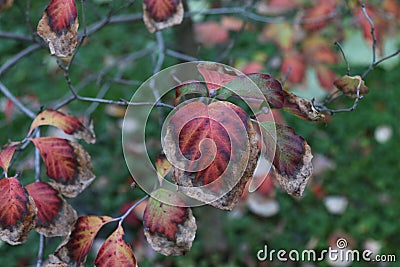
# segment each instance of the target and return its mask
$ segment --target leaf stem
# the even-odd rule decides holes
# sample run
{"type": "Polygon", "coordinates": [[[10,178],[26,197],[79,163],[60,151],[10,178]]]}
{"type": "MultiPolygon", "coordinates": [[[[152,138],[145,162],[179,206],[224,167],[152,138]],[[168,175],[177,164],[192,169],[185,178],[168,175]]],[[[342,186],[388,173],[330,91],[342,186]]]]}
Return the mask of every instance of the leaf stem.
{"type": "Polygon", "coordinates": [[[123,215],[118,218],[115,219],[119,220],[119,225],[123,224],[122,223],[126,218],[137,206],[150,197],[149,195],[146,195],[134,203],[132,205],[123,215]]]}

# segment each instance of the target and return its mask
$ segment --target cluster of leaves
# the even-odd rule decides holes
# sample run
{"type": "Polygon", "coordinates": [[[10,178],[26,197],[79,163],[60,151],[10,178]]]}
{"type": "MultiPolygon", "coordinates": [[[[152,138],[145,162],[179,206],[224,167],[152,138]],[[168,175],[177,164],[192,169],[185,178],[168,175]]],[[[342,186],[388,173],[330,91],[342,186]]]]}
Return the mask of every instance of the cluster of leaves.
{"type": "MultiPolygon", "coordinates": [[[[83,216],[78,218],[76,213],[63,197],[77,197],[94,179],[89,155],[79,143],[55,137],[40,137],[37,128],[44,125],[52,125],[79,139],[83,139],[88,143],[95,143],[94,133],[78,119],[55,110],[45,110],[34,118],[26,138],[19,142],[12,142],[3,147],[0,154],[0,162],[6,177],[0,180],[1,201],[0,206],[0,238],[13,245],[25,242],[29,231],[33,229],[47,237],[68,236],[49,258],[49,266],[55,263],[59,266],[80,265],[84,263],[97,233],[106,224],[119,221],[118,227],[106,240],[99,251],[95,262],[96,266],[136,266],[136,260],[130,247],[124,240],[123,220],[140,202],[131,207],[125,215],[117,218],[106,216],[83,216]],[[53,182],[36,181],[24,187],[17,176],[8,177],[8,171],[14,152],[32,142],[40,154],[47,169],[47,175],[53,182]]],[[[231,191],[216,201],[208,202],[208,195],[216,193],[220,188],[212,188],[210,192],[197,192],[189,190],[184,193],[217,208],[230,210],[238,203],[251,179],[260,154],[259,143],[264,142],[265,147],[277,147],[272,159],[267,158],[273,165],[271,175],[286,192],[297,197],[301,197],[312,172],[311,149],[303,137],[297,135],[292,127],[270,122],[253,122],[251,115],[238,105],[232,104],[239,96],[227,91],[225,87],[239,86],[243,77],[208,65],[197,67],[204,79],[179,86],[176,90],[175,106],[194,95],[214,98],[220,101],[209,104],[194,102],[178,109],[172,118],[170,128],[165,140],[171,146],[179,149],[188,158],[195,161],[199,156],[200,141],[211,138],[216,144],[217,156],[204,170],[197,172],[186,172],[174,167],[164,158],[158,158],[156,163],[161,179],[171,172],[173,181],[179,186],[196,187],[213,183],[227,166],[228,160],[233,160],[244,171],[231,191]],[[228,139],[231,133],[237,138],[238,144],[248,143],[249,158],[245,161],[232,155],[232,151],[226,148],[226,143],[236,141],[228,139]],[[180,125],[185,116],[194,113],[202,115],[201,119],[195,120],[186,125],[180,125]],[[222,116],[228,110],[234,110],[240,121],[222,116]],[[245,128],[246,132],[234,132],[238,124],[245,128]],[[230,129],[224,133],[220,128],[230,129]],[[260,135],[264,136],[263,140],[257,139],[260,135]],[[182,129],[178,134],[175,129],[182,129]],[[178,135],[179,139],[172,138],[178,135]]],[[[319,1],[314,7],[304,6],[296,1],[268,1],[267,15],[280,15],[294,12],[300,6],[305,9],[298,23],[269,24],[264,33],[279,46],[284,56],[281,68],[289,83],[301,83],[304,77],[306,63],[315,65],[322,85],[329,90],[334,86],[345,95],[358,99],[369,91],[361,77],[345,75],[337,79],[328,66],[338,62],[337,56],[332,50],[329,38],[319,36],[338,18],[337,12],[341,4],[333,1],[319,1]],[[299,25],[303,29],[301,37],[295,34],[299,25]]],[[[144,231],[148,241],[155,250],[165,255],[183,255],[191,248],[197,228],[192,212],[178,193],[158,188],[147,202],[143,217],[144,231]],[[181,206],[173,206],[163,203],[157,199],[172,199],[181,206]]],[[[78,36],[78,14],[75,1],[52,0],[45,10],[37,28],[37,33],[48,45],[51,54],[63,59],[68,67],[83,39],[78,36]]],[[[328,114],[315,107],[314,103],[283,89],[280,82],[268,74],[253,73],[247,75],[261,90],[263,96],[274,109],[286,111],[304,120],[326,122],[328,114]]],[[[381,36],[388,33],[387,20],[400,17],[397,1],[382,1],[384,15],[377,11],[378,5],[355,9],[355,17],[365,33],[365,37],[380,47],[381,36]],[[376,35],[371,34],[371,24],[368,17],[374,18],[376,35]]],[[[181,23],[184,15],[184,7],[180,0],[163,1],[159,0],[145,0],[143,4],[143,19],[149,31],[154,32],[181,23]]],[[[2,1],[0,11],[11,6],[14,1],[2,1]]],[[[232,169],[228,175],[237,177],[237,170],[232,169]]],[[[240,95],[245,101],[247,96],[240,95]]]]}

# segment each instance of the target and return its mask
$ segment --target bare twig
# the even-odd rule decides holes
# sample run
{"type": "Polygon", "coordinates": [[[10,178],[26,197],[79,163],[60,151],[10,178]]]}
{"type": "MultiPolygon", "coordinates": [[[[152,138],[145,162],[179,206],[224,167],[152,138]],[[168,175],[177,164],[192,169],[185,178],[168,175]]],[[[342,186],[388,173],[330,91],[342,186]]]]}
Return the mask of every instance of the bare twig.
{"type": "Polygon", "coordinates": [[[361,6],[364,17],[367,19],[369,24],[370,24],[372,41],[372,59],[371,63],[366,71],[363,73],[362,78],[364,78],[368,73],[374,69],[374,66],[376,62],[376,53],[377,39],[375,33],[375,27],[373,22],[369,15],[368,14],[365,5],[363,5],[361,6]]]}
{"type": "Polygon", "coordinates": [[[188,62],[195,61],[199,61],[199,59],[186,54],[169,49],[166,49],[166,55],[167,55],[174,58],[181,60],[188,61],[188,62]]]}
{"type": "Polygon", "coordinates": [[[42,266],[44,254],[45,246],[45,236],[41,234],[39,236],[39,245],[38,254],[37,258],[36,267],[38,267],[42,266]]]}
{"type": "Polygon", "coordinates": [[[119,225],[121,225],[126,218],[138,205],[150,197],[149,195],[146,195],[134,203],[132,205],[121,217],[117,218],[119,221],[119,225]]]}
{"type": "Polygon", "coordinates": [[[18,41],[31,42],[35,41],[30,36],[22,35],[10,32],[0,32],[0,38],[10,39],[18,41]]]}
{"type": "Polygon", "coordinates": [[[346,74],[349,75],[350,75],[350,66],[345,54],[342,47],[339,42],[336,41],[334,44],[337,46],[342,55],[343,59],[345,62],[347,66],[347,70],[346,74]]]}
{"type": "Polygon", "coordinates": [[[30,118],[33,119],[36,117],[36,114],[19,101],[8,89],[4,84],[0,82],[0,91],[10,100],[15,104],[15,106],[19,109],[26,115],[30,118]]]}

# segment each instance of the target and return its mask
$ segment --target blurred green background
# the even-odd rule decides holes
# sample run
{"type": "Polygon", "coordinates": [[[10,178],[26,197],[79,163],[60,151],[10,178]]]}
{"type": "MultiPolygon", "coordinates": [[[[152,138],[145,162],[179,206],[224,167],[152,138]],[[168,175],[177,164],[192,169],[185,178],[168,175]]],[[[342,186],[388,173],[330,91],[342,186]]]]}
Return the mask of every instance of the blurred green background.
{"type": "MultiPolygon", "coordinates": [[[[354,112],[336,114],[328,124],[318,124],[302,121],[290,115],[283,114],[285,121],[307,140],[319,161],[314,163],[323,169],[315,175],[301,200],[296,200],[277,188],[270,197],[279,207],[276,213],[267,217],[254,214],[245,200],[231,213],[208,207],[193,208],[198,224],[198,231],[192,249],[187,255],[178,257],[164,257],[153,252],[144,239],[141,224],[134,220],[126,223],[126,240],[132,244],[140,266],[334,266],[325,261],[310,263],[288,262],[261,262],[256,259],[257,252],[267,244],[269,249],[301,250],[311,248],[320,251],[327,249],[338,236],[346,238],[353,249],[377,248],[378,254],[395,254],[399,261],[400,235],[400,166],[399,162],[400,148],[400,108],[398,102],[400,98],[399,81],[400,65],[397,60],[392,60],[389,67],[378,67],[367,76],[366,83],[370,90],[354,112]],[[335,196],[348,203],[338,214],[333,214],[327,207],[326,201],[328,196],[335,196]]],[[[105,86],[104,99],[130,99],[140,83],[152,75],[157,52],[129,62],[122,68],[120,60],[142,49],[156,45],[155,35],[148,33],[142,21],[109,25],[89,37],[79,51],[70,72],[72,83],[79,88],[81,95],[95,97],[105,86]]],[[[77,198],[68,200],[81,215],[91,214],[117,216],[121,215],[121,207],[141,197],[143,193],[138,189],[130,190],[131,178],[123,157],[121,141],[121,110],[108,106],[75,101],[68,105],[66,111],[78,116],[90,115],[93,120],[98,142],[94,145],[83,144],[91,155],[97,180],[77,198]]],[[[69,89],[55,59],[50,56],[47,49],[43,48],[24,58],[0,77],[1,82],[28,107],[37,112],[42,108],[51,108],[57,101],[69,95],[69,89]]],[[[252,27],[239,34],[230,32],[230,38],[236,38],[233,48],[222,62],[238,66],[255,61],[264,56],[268,58],[262,70],[280,78],[279,70],[272,61],[279,57],[279,49],[270,42],[259,42],[258,35],[262,29],[263,23],[252,22],[252,27]]],[[[9,140],[17,141],[25,138],[31,121],[15,108],[11,108],[6,98],[0,94],[0,143],[4,144],[9,140]]],[[[38,235],[32,231],[26,244],[14,247],[0,241],[0,263],[6,266],[29,266],[35,264],[38,247],[38,235]]],[[[86,18],[89,25],[106,16],[111,7],[117,15],[137,14],[141,12],[141,4],[137,1],[124,10],[117,10],[126,1],[86,1],[86,18]]],[[[15,1],[14,6],[0,14],[0,32],[10,32],[30,36],[29,28],[25,23],[26,1],[15,1]]],[[[354,51],[360,52],[359,30],[350,28],[347,32],[349,41],[345,46],[345,53],[350,55],[351,71],[353,75],[363,73],[371,56],[369,49],[357,57],[351,57],[354,51]]],[[[21,172],[21,180],[24,185],[34,181],[33,160],[33,146],[18,154],[10,173],[21,172]]],[[[32,43],[0,38],[0,65],[32,43]]],[[[196,46],[197,57],[203,60],[216,60],[226,46],[219,45],[210,47],[196,46]]],[[[315,77],[308,75],[308,83],[295,91],[306,97],[325,94],[315,81],[315,77]]],[[[32,1],[29,18],[34,28],[46,5],[46,1],[32,1]]],[[[177,30],[169,29],[162,32],[167,47],[176,48],[177,30]]],[[[53,238],[46,241],[45,256],[53,252],[62,238],[53,238]]],[[[395,262],[382,265],[375,263],[353,262],[351,266],[399,266],[395,262]]],[[[207,5],[236,5],[225,1],[190,1],[207,5]]],[[[388,49],[398,47],[400,43],[398,34],[388,40],[388,49]]],[[[334,108],[348,107],[352,105],[352,99],[342,99],[334,108]]],[[[167,56],[163,68],[180,62],[176,59],[167,56]]],[[[342,75],[347,71],[343,62],[333,68],[342,75]]],[[[112,229],[105,228],[98,234],[99,243],[112,229]]],[[[155,155],[159,152],[157,139],[150,147],[155,155]]],[[[219,21],[220,17],[209,15],[198,19],[219,21]]],[[[90,253],[87,266],[92,266],[95,254],[90,253]]],[[[155,119],[153,127],[159,127],[155,119]]]]}

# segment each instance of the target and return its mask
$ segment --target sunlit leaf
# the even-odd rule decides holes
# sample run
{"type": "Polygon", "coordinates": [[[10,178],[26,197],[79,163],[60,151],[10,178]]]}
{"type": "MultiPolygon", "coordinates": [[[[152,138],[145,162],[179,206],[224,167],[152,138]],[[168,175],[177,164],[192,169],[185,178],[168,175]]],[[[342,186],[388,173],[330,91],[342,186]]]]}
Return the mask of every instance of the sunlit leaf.
{"type": "Polygon", "coordinates": [[[77,212],[60,196],[58,191],[53,188],[48,184],[43,182],[35,182],[26,186],[26,189],[35,202],[37,209],[37,214],[35,230],[40,233],[48,237],[57,236],[67,236],[71,230],[71,227],[77,219],[77,212]]]}
{"type": "Polygon", "coordinates": [[[185,204],[183,200],[176,194],[174,192],[163,189],[159,189],[152,194],[152,198],[149,200],[144,213],[143,224],[146,237],[153,249],[162,254],[167,255],[182,255],[189,251],[193,242],[197,228],[195,220],[189,207],[183,207],[185,204]],[[181,203],[181,206],[172,206],[161,202],[157,199],[164,199],[166,198],[176,203],[181,203]]]}
{"type": "Polygon", "coordinates": [[[296,95],[292,93],[284,91],[284,104],[283,109],[288,112],[295,115],[300,118],[305,120],[312,121],[319,121],[323,122],[326,120],[325,115],[320,112],[317,111],[309,100],[299,97],[296,95]]]}
{"type": "Polygon", "coordinates": [[[284,22],[282,23],[275,23],[267,24],[263,32],[263,37],[268,41],[272,41],[276,43],[279,47],[281,49],[285,51],[293,48],[295,35],[293,25],[288,22],[284,22]]]}
{"type": "Polygon", "coordinates": [[[33,130],[37,127],[45,125],[49,125],[57,127],[64,131],[67,134],[72,135],[76,138],[80,139],[84,139],[88,143],[95,143],[95,137],[94,132],[90,129],[84,126],[81,121],[74,117],[66,115],[58,111],[52,110],[45,110],[40,113],[37,116],[33,121],[30,127],[30,130],[28,134],[29,136],[33,130]]]}
{"type": "Polygon", "coordinates": [[[37,32],[40,37],[48,43],[51,55],[64,58],[71,56],[77,46],[78,40],[78,27],[79,25],[76,5],[75,0],[52,0],[43,13],[42,17],[38,24],[37,32]]]}
{"type": "Polygon", "coordinates": [[[0,150],[0,167],[2,167],[3,168],[5,173],[7,173],[12,158],[17,148],[21,143],[19,142],[10,142],[3,146],[0,150]]]}
{"type": "MultiPolygon", "coordinates": [[[[303,137],[297,135],[291,127],[270,122],[262,122],[258,124],[261,126],[263,134],[263,140],[267,148],[270,147],[276,147],[275,154],[272,161],[273,167],[271,170],[271,176],[275,178],[283,189],[290,194],[297,197],[301,197],[312,173],[312,158],[311,149],[303,137]]],[[[271,162],[270,157],[266,160],[271,162]]]]}
{"type": "Polygon", "coordinates": [[[356,98],[357,96],[357,90],[359,90],[359,95],[361,96],[366,94],[369,92],[369,88],[365,85],[365,83],[360,76],[350,76],[346,75],[334,81],[334,85],[347,96],[351,97],[352,98],[356,98]]]}
{"type": "Polygon", "coordinates": [[[184,9],[181,0],[143,0],[143,19],[146,26],[151,33],[176,25],[180,24],[183,19],[184,9]]]}
{"type": "Polygon", "coordinates": [[[75,224],[71,233],[62,243],[57,249],[54,254],[49,256],[50,263],[66,263],[71,265],[69,266],[75,266],[75,264],[79,265],[85,263],[87,254],[88,254],[92,245],[94,239],[97,233],[103,225],[113,220],[113,218],[106,216],[83,216],[79,217],[75,224]]]}
{"type": "Polygon", "coordinates": [[[50,137],[42,137],[38,138],[30,139],[39,150],[47,169],[47,175],[56,182],[51,185],[61,191],[66,197],[74,197],[81,192],[94,180],[95,176],[92,172],[92,167],[89,154],[84,149],[82,146],[76,143],[65,139],[50,137]]]}
{"type": "Polygon", "coordinates": [[[207,85],[207,87],[210,92],[218,89],[225,85],[236,78],[237,78],[238,74],[240,75],[240,73],[236,73],[231,70],[232,69],[227,69],[223,66],[220,64],[216,64],[208,62],[204,63],[202,63],[198,64],[197,68],[198,70],[204,78],[205,81],[207,85]]]}
{"type": "Polygon", "coordinates": [[[0,239],[12,245],[17,245],[25,242],[27,239],[29,231],[34,228],[35,224],[36,210],[35,204],[33,200],[22,186],[18,179],[13,177],[11,178],[4,178],[0,180],[0,239]]]}
{"type": "Polygon", "coordinates": [[[120,224],[117,229],[106,239],[104,243],[101,247],[97,255],[95,262],[96,267],[120,266],[129,267],[133,267],[137,266],[136,260],[133,253],[132,248],[123,240],[124,234],[124,230],[120,224]]]}
{"type": "Polygon", "coordinates": [[[228,102],[220,101],[207,105],[200,102],[192,102],[178,109],[172,117],[164,140],[165,144],[164,148],[166,155],[179,165],[173,172],[172,179],[179,185],[183,193],[221,209],[232,209],[242,194],[247,180],[252,176],[257,160],[257,141],[248,116],[241,108],[228,102]],[[224,196],[216,200],[216,198],[216,197],[224,196]]]}

